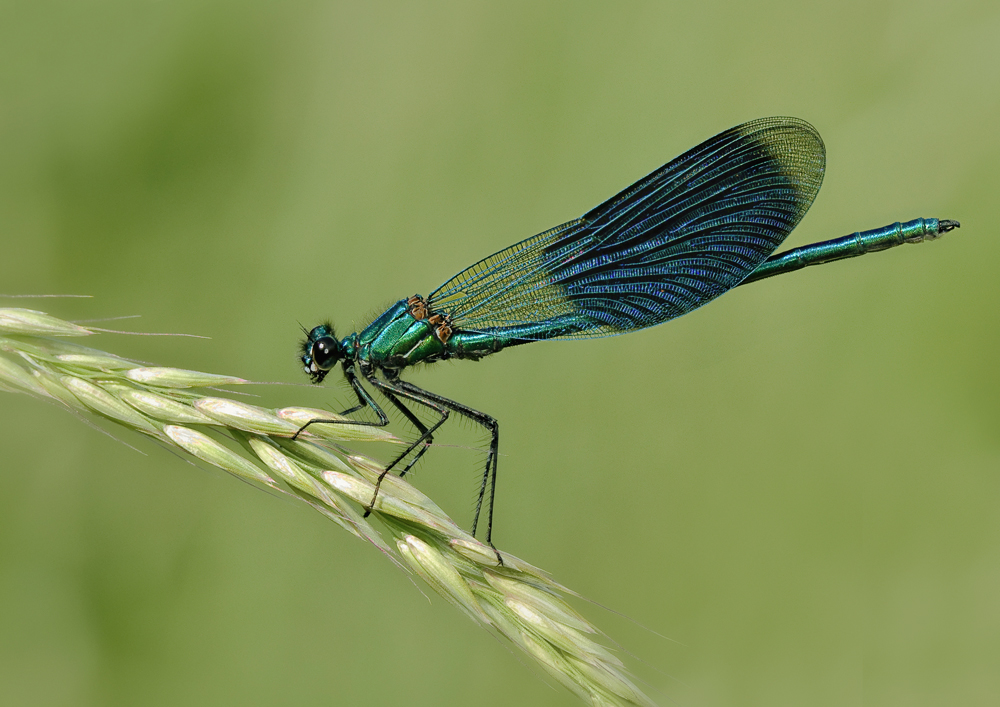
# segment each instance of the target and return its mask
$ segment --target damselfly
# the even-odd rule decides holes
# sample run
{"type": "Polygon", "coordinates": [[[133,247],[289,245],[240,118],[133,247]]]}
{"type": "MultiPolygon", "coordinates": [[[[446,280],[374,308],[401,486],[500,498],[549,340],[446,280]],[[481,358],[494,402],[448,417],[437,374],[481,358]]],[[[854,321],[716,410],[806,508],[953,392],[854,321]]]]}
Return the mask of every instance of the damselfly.
{"type": "MultiPolygon", "coordinates": [[[[807,212],[822,184],[826,151],[817,130],[802,120],[778,117],[752,121],[723,132],[692,149],[580,217],[497,252],[454,276],[427,296],[415,295],[396,303],[360,332],[339,339],[329,323],[312,328],[302,346],[302,363],[316,384],[339,362],[358,404],[340,414],[349,415],[370,407],[379,421],[347,421],[353,424],[386,426],[388,417],[361,381],[368,383],[415,426],[420,435],[382,472],[365,515],[372,511],[383,476],[410,456],[399,476],[405,475],[426,451],[435,433],[453,411],[474,421],[490,431],[491,439],[472,526],[475,535],[488,486],[489,494],[486,540],[491,546],[499,429],[494,417],[406,382],[400,376],[411,365],[451,359],[480,359],[506,348],[542,340],[612,336],[656,325],[692,311],[734,287],[805,267],[935,238],[959,226],[954,220],[919,219],[771,255],[807,212]],[[434,411],[437,420],[427,426],[406,406],[408,401],[434,411]]],[[[346,422],[316,419],[300,429],[319,422],[346,422]]]]}

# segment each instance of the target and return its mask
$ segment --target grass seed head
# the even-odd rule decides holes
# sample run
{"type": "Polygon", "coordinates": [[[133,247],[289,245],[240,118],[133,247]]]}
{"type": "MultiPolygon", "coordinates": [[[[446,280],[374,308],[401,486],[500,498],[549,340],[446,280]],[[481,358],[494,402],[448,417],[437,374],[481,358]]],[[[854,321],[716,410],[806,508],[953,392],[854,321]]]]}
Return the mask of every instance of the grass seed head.
{"type": "Polygon", "coordinates": [[[272,410],[217,396],[206,396],[192,389],[247,383],[245,379],[173,368],[144,366],[118,356],[51,337],[84,336],[95,332],[37,311],[0,308],[0,390],[21,392],[62,404],[79,413],[94,413],[115,424],[153,437],[240,478],[301,500],[356,536],[367,541],[398,565],[417,574],[438,594],[484,628],[503,635],[537,661],[548,674],[590,705],[651,707],[653,703],[634,686],[617,657],[596,639],[602,635],[562,599],[573,593],[552,580],[546,572],[504,552],[501,567],[493,549],[468,534],[424,494],[368,457],[343,452],[340,443],[355,441],[401,444],[401,440],[380,428],[356,424],[315,424],[291,440],[310,419],[339,419],[325,411],[295,406],[272,410]],[[380,478],[379,491],[369,518],[364,517],[380,478]],[[371,521],[380,521],[381,533],[371,521]]]}

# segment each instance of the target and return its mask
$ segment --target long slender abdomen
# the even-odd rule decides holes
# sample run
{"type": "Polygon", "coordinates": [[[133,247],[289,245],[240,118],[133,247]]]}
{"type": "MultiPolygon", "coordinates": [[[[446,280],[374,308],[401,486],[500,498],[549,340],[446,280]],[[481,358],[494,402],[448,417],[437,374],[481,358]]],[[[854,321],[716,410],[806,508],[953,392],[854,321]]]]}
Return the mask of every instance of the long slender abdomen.
{"type": "Polygon", "coordinates": [[[855,233],[851,235],[790,250],[770,257],[740,284],[746,284],[809,266],[822,264],[884,250],[908,243],[917,243],[934,239],[960,226],[957,221],[920,218],[902,223],[898,222],[878,229],[855,233]]]}

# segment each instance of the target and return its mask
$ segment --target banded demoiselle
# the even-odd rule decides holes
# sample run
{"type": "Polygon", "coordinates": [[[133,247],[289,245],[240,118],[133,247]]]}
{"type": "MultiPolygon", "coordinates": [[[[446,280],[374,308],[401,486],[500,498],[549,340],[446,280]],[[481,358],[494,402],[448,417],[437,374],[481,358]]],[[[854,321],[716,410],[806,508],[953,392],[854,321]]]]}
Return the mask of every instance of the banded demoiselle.
{"type": "Polygon", "coordinates": [[[414,425],[420,435],[382,472],[365,515],[372,511],[383,476],[412,454],[399,476],[405,475],[432,444],[434,434],[453,411],[488,429],[491,439],[472,526],[475,536],[487,488],[490,492],[486,539],[491,548],[499,431],[496,418],[406,382],[399,376],[411,365],[453,359],[478,360],[508,347],[544,340],[612,336],[653,326],[690,312],[736,286],[815,265],[936,238],[960,225],[953,220],[917,219],[771,255],[803,217],[820,189],[825,169],[825,147],[815,128],[798,118],[776,117],[752,121],[715,135],[578,218],[499,251],[464,270],[425,297],[417,295],[398,301],[360,332],[338,339],[331,324],[315,326],[302,344],[302,363],[317,385],[339,361],[358,403],[341,414],[346,416],[370,407],[379,421],[348,421],[354,424],[386,426],[389,418],[362,383],[367,382],[414,425]],[[405,405],[403,400],[429,408],[438,418],[427,426],[405,405]]]}

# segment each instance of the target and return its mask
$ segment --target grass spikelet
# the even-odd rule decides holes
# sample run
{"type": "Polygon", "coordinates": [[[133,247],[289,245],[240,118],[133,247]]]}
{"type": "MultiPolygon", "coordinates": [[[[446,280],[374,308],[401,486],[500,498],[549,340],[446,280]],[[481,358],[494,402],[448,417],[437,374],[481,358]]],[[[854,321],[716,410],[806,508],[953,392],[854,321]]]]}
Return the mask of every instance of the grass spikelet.
{"type": "Polygon", "coordinates": [[[37,311],[17,308],[0,309],[0,332],[16,334],[59,336],[87,336],[93,334],[90,330],[37,311]]]}
{"type": "Polygon", "coordinates": [[[190,388],[216,386],[222,386],[232,384],[243,384],[249,382],[241,378],[166,367],[136,367],[126,372],[126,377],[133,381],[148,385],[170,388],[190,388]]]}
{"type": "MultiPolygon", "coordinates": [[[[619,659],[600,641],[602,633],[564,601],[572,592],[551,579],[546,572],[504,552],[501,566],[494,552],[451,520],[432,500],[398,476],[385,475],[371,515],[364,517],[383,467],[372,459],[343,451],[342,443],[359,442],[399,444],[400,440],[384,430],[361,425],[316,424],[291,439],[311,418],[336,419],[327,412],[293,406],[272,410],[225,398],[199,389],[247,383],[243,378],[170,368],[147,367],[121,357],[55,338],[92,335],[96,332],[33,310],[0,309],[0,391],[27,394],[148,436],[244,480],[303,501],[424,580],[428,586],[483,628],[502,635],[535,660],[542,670],[590,705],[654,707],[652,702],[633,684],[619,659]]],[[[388,447],[388,457],[399,447],[388,447]]]]}

